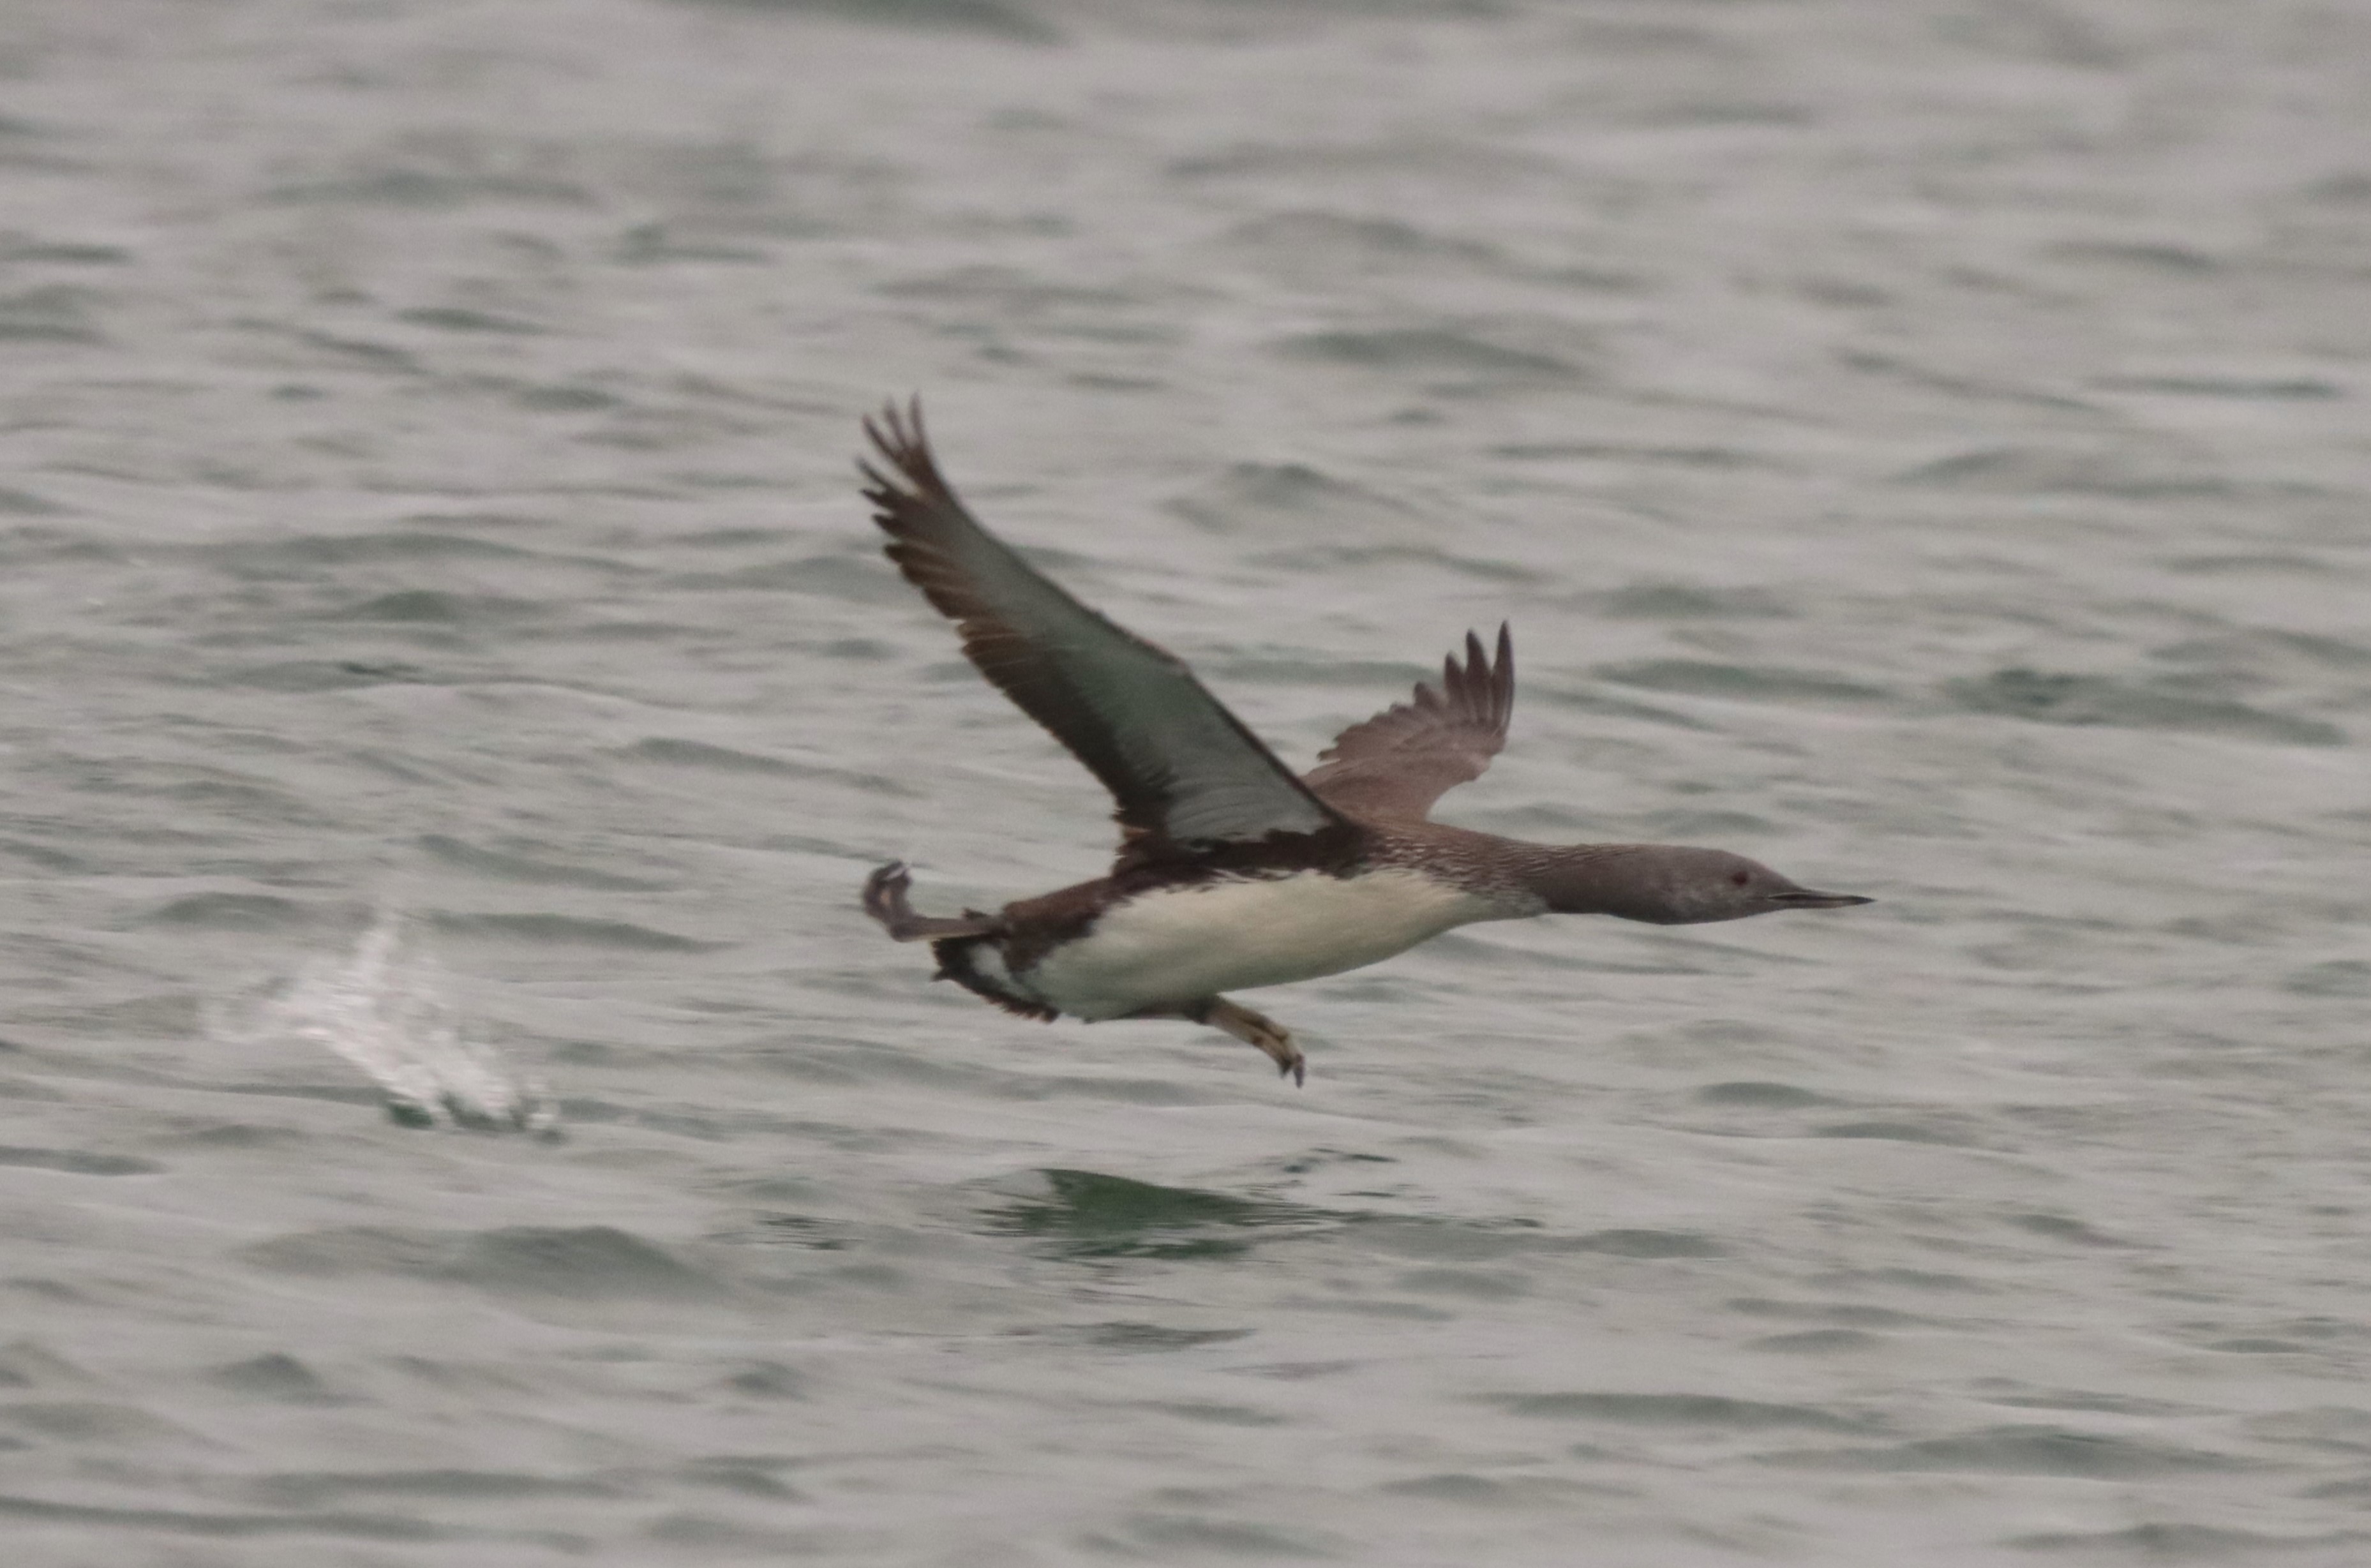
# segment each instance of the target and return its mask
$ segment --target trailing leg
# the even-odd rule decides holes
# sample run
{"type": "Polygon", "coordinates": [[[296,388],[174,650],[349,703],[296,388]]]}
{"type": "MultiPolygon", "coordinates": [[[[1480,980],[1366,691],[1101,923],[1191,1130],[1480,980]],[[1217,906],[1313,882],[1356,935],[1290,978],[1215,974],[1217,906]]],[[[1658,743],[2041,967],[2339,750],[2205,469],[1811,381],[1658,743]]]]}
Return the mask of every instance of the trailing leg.
{"type": "Polygon", "coordinates": [[[1212,997],[1185,1014],[1195,1021],[1213,1027],[1262,1051],[1278,1065],[1280,1076],[1290,1076],[1298,1088],[1305,1082],[1305,1057],[1285,1028],[1266,1016],[1223,997],[1212,997]]]}
{"type": "Polygon", "coordinates": [[[880,923],[893,939],[900,942],[992,935],[1000,928],[995,917],[968,911],[960,917],[933,917],[919,916],[911,909],[907,897],[911,877],[904,862],[891,862],[872,872],[864,885],[862,903],[866,914],[880,923]]]}

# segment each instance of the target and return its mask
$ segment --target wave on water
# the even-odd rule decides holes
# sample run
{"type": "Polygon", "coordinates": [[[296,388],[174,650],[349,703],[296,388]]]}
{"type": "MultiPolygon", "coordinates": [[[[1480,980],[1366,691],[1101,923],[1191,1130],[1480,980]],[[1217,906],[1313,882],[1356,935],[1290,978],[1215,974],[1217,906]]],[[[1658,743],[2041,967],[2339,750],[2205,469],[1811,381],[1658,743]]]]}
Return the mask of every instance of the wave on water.
{"type": "Polygon", "coordinates": [[[415,940],[411,920],[399,910],[385,908],[349,954],[315,960],[239,1023],[214,1031],[248,1041],[302,1041],[325,1048],[357,1068],[379,1088],[391,1118],[407,1126],[525,1132],[550,1139],[560,1136],[558,1106],[541,1082],[519,1074],[492,1043],[470,1034],[449,997],[442,964],[415,940]]]}

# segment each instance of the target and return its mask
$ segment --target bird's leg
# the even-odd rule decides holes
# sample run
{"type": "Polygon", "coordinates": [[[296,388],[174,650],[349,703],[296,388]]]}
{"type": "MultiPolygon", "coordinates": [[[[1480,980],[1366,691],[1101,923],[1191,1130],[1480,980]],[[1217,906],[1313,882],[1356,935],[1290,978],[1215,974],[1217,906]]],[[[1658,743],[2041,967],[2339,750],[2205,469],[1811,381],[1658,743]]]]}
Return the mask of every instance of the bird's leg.
{"type": "Polygon", "coordinates": [[[872,872],[864,885],[862,901],[865,913],[882,925],[897,942],[991,935],[1000,928],[997,918],[969,911],[960,917],[933,917],[919,916],[911,909],[907,897],[911,877],[904,862],[891,862],[872,872]]]}
{"type": "Polygon", "coordinates": [[[1215,1028],[1262,1051],[1278,1066],[1280,1076],[1290,1076],[1298,1088],[1305,1082],[1305,1057],[1286,1029],[1264,1015],[1224,997],[1210,997],[1185,1014],[1195,1021],[1215,1028]]]}

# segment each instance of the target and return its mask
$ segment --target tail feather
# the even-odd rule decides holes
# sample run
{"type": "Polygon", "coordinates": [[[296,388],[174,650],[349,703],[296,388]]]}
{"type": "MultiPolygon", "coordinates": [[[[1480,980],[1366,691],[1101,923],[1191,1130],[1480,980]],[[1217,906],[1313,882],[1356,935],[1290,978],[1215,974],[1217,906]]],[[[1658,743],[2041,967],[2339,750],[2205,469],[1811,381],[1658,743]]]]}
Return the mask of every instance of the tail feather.
{"type": "Polygon", "coordinates": [[[1041,1001],[1011,989],[999,961],[993,973],[981,967],[977,960],[982,950],[996,955],[995,939],[988,937],[961,937],[937,940],[931,946],[939,966],[933,979],[952,980],[993,1004],[1020,1016],[1050,1021],[1058,1017],[1059,1013],[1041,1001]]]}

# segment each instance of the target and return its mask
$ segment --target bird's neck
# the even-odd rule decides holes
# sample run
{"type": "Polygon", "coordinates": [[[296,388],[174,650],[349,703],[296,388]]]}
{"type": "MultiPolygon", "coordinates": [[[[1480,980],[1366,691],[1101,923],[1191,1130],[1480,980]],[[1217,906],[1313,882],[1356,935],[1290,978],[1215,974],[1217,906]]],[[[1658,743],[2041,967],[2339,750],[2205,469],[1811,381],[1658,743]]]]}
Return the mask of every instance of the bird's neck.
{"type": "Polygon", "coordinates": [[[1394,824],[1378,833],[1376,843],[1387,862],[1407,866],[1509,900],[1511,913],[1602,914],[1654,921],[1670,919],[1669,893],[1646,846],[1624,845],[1556,846],[1533,843],[1427,822],[1420,824],[1394,824]]]}
{"type": "Polygon", "coordinates": [[[1553,913],[1607,915],[1656,922],[1669,918],[1668,895],[1638,851],[1648,847],[1626,845],[1583,845],[1567,847],[1528,846],[1521,872],[1525,887],[1553,913]]]}

